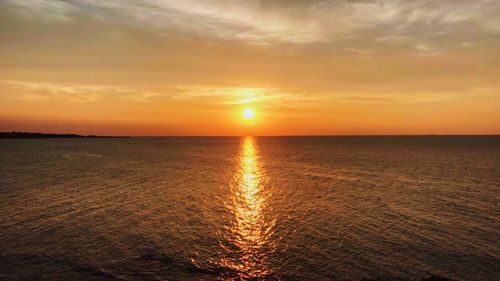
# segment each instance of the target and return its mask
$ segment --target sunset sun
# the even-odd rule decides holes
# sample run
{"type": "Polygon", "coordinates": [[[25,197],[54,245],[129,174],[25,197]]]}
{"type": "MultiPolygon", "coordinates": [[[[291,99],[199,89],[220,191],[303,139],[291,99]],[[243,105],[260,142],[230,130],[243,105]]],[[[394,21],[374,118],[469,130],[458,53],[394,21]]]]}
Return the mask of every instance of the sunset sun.
{"type": "Polygon", "coordinates": [[[253,119],[255,116],[255,111],[251,108],[245,108],[242,113],[244,118],[248,120],[253,119]]]}

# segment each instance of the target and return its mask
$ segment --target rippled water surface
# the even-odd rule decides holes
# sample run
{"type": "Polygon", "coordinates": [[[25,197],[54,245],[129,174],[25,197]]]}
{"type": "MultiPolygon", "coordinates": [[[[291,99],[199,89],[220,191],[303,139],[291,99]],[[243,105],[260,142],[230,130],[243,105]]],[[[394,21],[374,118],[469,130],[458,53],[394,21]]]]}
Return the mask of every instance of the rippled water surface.
{"type": "Polygon", "coordinates": [[[0,280],[42,279],[51,280],[356,280],[378,277],[393,279],[415,280],[434,274],[458,280],[500,280],[500,137],[303,137],[299,138],[157,138],[0,140],[0,280]]]}

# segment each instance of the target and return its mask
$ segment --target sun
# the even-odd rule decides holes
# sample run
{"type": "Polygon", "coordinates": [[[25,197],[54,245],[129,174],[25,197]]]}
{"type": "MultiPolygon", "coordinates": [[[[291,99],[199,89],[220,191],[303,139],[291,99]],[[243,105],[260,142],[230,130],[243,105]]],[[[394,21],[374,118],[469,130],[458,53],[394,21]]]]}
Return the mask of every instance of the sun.
{"type": "Polygon", "coordinates": [[[243,117],[246,119],[253,119],[255,115],[255,111],[251,108],[245,108],[243,111],[243,117]]]}

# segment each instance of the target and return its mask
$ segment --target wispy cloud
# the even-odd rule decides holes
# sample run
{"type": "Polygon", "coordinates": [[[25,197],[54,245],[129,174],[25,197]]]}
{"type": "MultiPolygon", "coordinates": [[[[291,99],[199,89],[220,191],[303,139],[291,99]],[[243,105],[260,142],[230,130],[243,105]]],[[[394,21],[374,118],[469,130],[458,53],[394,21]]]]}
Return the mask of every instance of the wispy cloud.
{"type": "Polygon", "coordinates": [[[0,90],[5,93],[13,92],[16,95],[8,95],[9,97],[30,102],[37,102],[47,100],[61,100],[76,103],[80,103],[97,102],[106,99],[111,99],[127,100],[145,102],[153,102],[159,99],[185,100],[198,103],[224,105],[236,105],[240,104],[270,102],[282,99],[287,95],[274,89],[268,88],[236,87],[215,87],[193,86],[173,86],[154,91],[113,85],[92,85],[70,84],[9,80],[0,80],[0,90]]]}
{"type": "Polygon", "coordinates": [[[277,89],[269,88],[241,87],[214,87],[192,86],[180,86],[175,88],[173,95],[173,99],[184,100],[195,100],[201,102],[214,104],[233,105],[256,103],[262,103],[264,102],[269,103],[281,100],[287,96],[286,94],[281,92],[277,89]]]}
{"type": "Polygon", "coordinates": [[[164,95],[160,93],[145,91],[115,86],[73,85],[75,84],[61,84],[38,82],[33,82],[10,80],[1,80],[0,87],[5,93],[16,92],[11,97],[26,101],[35,102],[51,99],[52,100],[61,100],[78,103],[87,102],[95,102],[103,99],[112,97],[121,99],[125,99],[137,101],[146,101],[152,98],[164,95]]]}
{"type": "Polygon", "coordinates": [[[174,29],[197,33],[202,35],[259,44],[269,44],[282,42],[304,44],[334,42],[350,42],[351,38],[361,37],[371,40],[393,36],[412,38],[416,41],[423,39],[431,40],[433,44],[442,44],[443,36],[457,41],[467,35],[500,34],[500,2],[493,0],[446,0],[438,1],[422,0],[410,1],[388,0],[349,1],[345,0],[319,1],[285,1],[281,0],[269,1],[247,0],[243,1],[191,0],[176,1],[172,0],[89,0],[85,1],[65,0],[44,1],[40,0],[4,0],[11,5],[21,6],[23,12],[54,19],[67,18],[81,14],[101,20],[120,24],[141,26],[163,32],[174,29]]]}
{"type": "MultiPolygon", "coordinates": [[[[398,103],[413,103],[432,102],[449,100],[460,94],[453,92],[425,93],[425,92],[406,94],[387,92],[312,92],[306,93],[280,89],[270,88],[240,87],[215,87],[193,86],[174,86],[163,90],[147,91],[147,90],[107,85],[106,86],[65,84],[8,80],[1,80],[0,85],[2,92],[16,92],[8,97],[29,102],[35,102],[55,100],[73,103],[90,103],[110,99],[126,101],[153,102],[163,99],[179,100],[209,105],[235,106],[249,104],[255,104],[267,107],[316,107],[331,103],[342,104],[375,104],[398,103]]],[[[474,94],[490,93],[494,90],[490,88],[473,90],[474,94]]]]}

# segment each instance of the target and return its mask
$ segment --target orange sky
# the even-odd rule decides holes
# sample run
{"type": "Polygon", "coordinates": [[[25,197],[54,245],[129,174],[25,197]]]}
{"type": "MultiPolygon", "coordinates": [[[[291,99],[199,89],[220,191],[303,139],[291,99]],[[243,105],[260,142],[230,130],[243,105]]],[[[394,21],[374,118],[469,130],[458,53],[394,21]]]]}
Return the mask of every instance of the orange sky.
{"type": "Polygon", "coordinates": [[[500,134],[500,129],[500,2],[487,0],[469,1],[339,1],[219,1],[211,0],[68,1],[4,0],[0,5],[0,131],[32,131],[111,135],[302,135],[347,134],[500,134]],[[246,107],[254,108],[256,115],[252,120],[243,120],[241,112],[246,107]]]}

